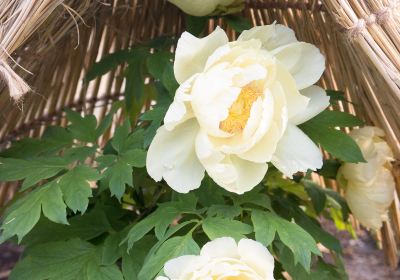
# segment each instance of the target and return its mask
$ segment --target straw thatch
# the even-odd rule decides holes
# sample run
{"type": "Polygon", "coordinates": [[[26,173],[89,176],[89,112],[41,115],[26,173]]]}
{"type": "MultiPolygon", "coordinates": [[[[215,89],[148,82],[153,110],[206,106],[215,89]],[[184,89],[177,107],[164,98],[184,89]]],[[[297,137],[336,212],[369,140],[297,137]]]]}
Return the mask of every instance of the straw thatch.
{"type": "MultiPolygon", "coordinates": [[[[1,116],[0,137],[0,148],[9,145],[10,141],[27,136],[38,137],[43,131],[44,127],[53,124],[65,124],[63,109],[69,107],[95,114],[101,118],[110,108],[110,103],[121,98],[124,88],[123,66],[85,86],[82,81],[85,73],[92,64],[107,54],[163,34],[178,34],[183,31],[183,16],[176,8],[162,0],[91,0],[81,1],[65,0],[49,1],[0,0],[0,112],[1,116]],[[34,90],[24,95],[23,102],[16,105],[9,94],[18,96],[28,88],[17,75],[24,79],[34,90]],[[27,73],[22,67],[32,73],[27,73]]],[[[320,83],[325,88],[342,90],[355,105],[344,103],[339,105],[340,109],[359,115],[369,123],[383,128],[398,160],[400,156],[400,73],[400,6],[398,0],[249,0],[244,13],[255,25],[268,24],[277,21],[293,28],[299,39],[317,45],[327,57],[327,69],[320,83]]],[[[383,243],[389,262],[394,268],[397,264],[397,246],[400,242],[400,221],[398,196],[390,212],[390,220],[382,229],[383,243]]],[[[0,205],[12,196],[15,188],[9,185],[0,187],[0,205]]],[[[400,192],[400,164],[395,164],[394,173],[397,179],[398,194],[400,192]]],[[[222,23],[210,20],[209,30],[222,23]]],[[[233,38],[236,34],[227,27],[228,33],[233,38]]]]}

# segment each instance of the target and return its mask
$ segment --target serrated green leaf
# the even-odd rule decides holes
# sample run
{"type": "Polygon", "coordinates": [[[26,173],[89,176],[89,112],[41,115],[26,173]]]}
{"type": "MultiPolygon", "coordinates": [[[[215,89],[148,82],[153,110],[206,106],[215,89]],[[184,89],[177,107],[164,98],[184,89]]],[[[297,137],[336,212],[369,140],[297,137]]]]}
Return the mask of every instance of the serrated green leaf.
{"type": "Polygon", "coordinates": [[[144,263],[144,259],[151,248],[154,244],[156,240],[154,236],[146,236],[136,243],[134,244],[131,255],[124,251],[122,258],[122,270],[125,280],[138,280],[138,274],[144,263]]]}
{"type": "Polygon", "coordinates": [[[11,280],[25,279],[36,280],[70,280],[75,279],[90,280],[94,279],[123,280],[122,274],[116,265],[106,266],[102,266],[100,261],[101,255],[95,246],[87,242],[77,239],[66,241],[52,242],[36,246],[27,252],[27,256],[21,261],[17,265],[12,272],[10,276],[11,280]]]}
{"type": "Polygon", "coordinates": [[[66,109],[67,118],[70,123],[67,128],[71,132],[75,139],[85,142],[95,142],[97,139],[96,131],[97,121],[95,115],[88,115],[82,117],[80,113],[73,111],[69,109],[66,109]]]}
{"type": "Polygon", "coordinates": [[[101,263],[104,265],[111,265],[115,263],[118,259],[122,257],[122,251],[120,247],[121,238],[119,233],[113,233],[108,236],[105,240],[102,249],[102,258],[101,263]]]}
{"type": "Polygon", "coordinates": [[[154,212],[133,226],[128,233],[126,238],[122,241],[123,243],[128,242],[128,250],[130,250],[135,243],[143,237],[150,231],[153,229],[157,222],[159,220],[157,216],[157,212],[154,212]]]}
{"type": "Polygon", "coordinates": [[[43,210],[43,214],[52,221],[58,223],[67,224],[66,215],[66,206],[62,199],[62,193],[56,182],[50,182],[44,186],[28,194],[18,202],[12,206],[7,213],[1,226],[2,234],[1,232],[0,243],[1,243],[15,235],[18,237],[20,243],[22,239],[36,224],[40,217],[41,210],[43,210]]]}
{"type": "Polygon", "coordinates": [[[125,74],[126,80],[126,84],[124,94],[125,100],[126,110],[130,116],[137,114],[136,110],[142,107],[141,103],[143,99],[144,91],[144,82],[145,74],[144,69],[146,58],[149,54],[149,50],[146,48],[136,48],[131,51],[132,53],[132,57],[129,61],[127,69],[125,74]]]}
{"type": "Polygon", "coordinates": [[[72,136],[65,128],[59,127],[51,126],[47,127],[43,134],[41,139],[25,138],[15,142],[13,142],[10,148],[5,150],[0,153],[0,157],[13,158],[28,159],[37,157],[42,156],[42,157],[51,155],[55,155],[58,151],[65,147],[72,145],[72,136]]]}
{"type": "Polygon", "coordinates": [[[246,237],[245,235],[253,232],[253,228],[249,225],[239,221],[229,219],[225,219],[216,217],[208,217],[202,222],[202,227],[207,236],[212,240],[220,237],[229,236],[233,238],[237,241],[241,239],[246,237]]]}
{"type": "Polygon", "coordinates": [[[166,231],[169,226],[177,217],[180,213],[180,212],[177,208],[173,207],[167,207],[169,206],[165,207],[162,207],[157,213],[158,218],[157,216],[158,221],[155,225],[155,236],[156,236],[158,240],[162,239],[165,234],[166,231]]]}
{"type": "Polygon", "coordinates": [[[138,275],[138,280],[146,280],[153,279],[159,272],[167,261],[173,258],[184,255],[194,255],[199,254],[200,248],[192,238],[191,234],[187,234],[186,236],[182,236],[174,237],[170,239],[163,243],[157,251],[151,258],[147,259],[138,275]]]}
{"type": "Polygon", "coordinates": [[[129,120],[125,120],[122,125],[117,127],[114,133],[114,135],[111,141],[111,144],[114,149],[119,153],[123,152],[126,148],[126,143],[125,145],[128,136],[130,132],[130,124],[129,120]]]}
{"type": "Polygon", "coordinates": [[[111,193],[115,197],[120,200],[125,191],[125,185],[133,186],[132,173],[132,168],[126,161],[122,160],[118,160],[116,163],[107,169],[104,175],[108,180],[111,193]]]}
{"type": "Polygon", "coordinates": [[[126,152],[122,155],[122,159],[130,165],[137,168],[144,167],[146,163],[146,157],[147,153],[145,150],[137,149],[133,149],[126,152]]]}
{"type": "Polygon", "coordinates": [[[40,243],[68,240],[74,238],[79,238],[83,240],[90,240],[110,230],[111,226],[104,212],[101,208],[97,207],[91,211],[84,214],[86,215],[78,215],[68,219],[69,225],[61,224],[56,224],[42,217],[37,224],[24,238],[22,242],[23,246],[31,247],[40,243]]]}
{"type": "Polygon", "coordinates": [[[26,160],[22,159],[6,158],[0,158],[0,181],[15,181],[24,179],[21,189],[21,191],[25,190],[30,187],[39,182],[40,180],[47,179],[54,176],[63,170],[67,168],[68,164],[68,160],[58,157],[49,157],[45,158],[37,158],[26,160]]]}
{"type": "Polygon", "coordinates": [[[107,129],[111,126],[115,113],[122,107],[122,101],[118,101],[114,102],[109,113],[102,119],[98,126],[96,130],[96,137],[98,138],[105,133],[107,129]]]}
{"type": "Polygon", "coordinates": [[[253,210],[252,215],[252,221],[259,224],[254,224],[255,232],[256,230],[256,240],[266,244],[270,241],[273,231],[277,232],[281,241],[293,252],[295,263],[299,262],[308,272],[310,268],[311,258],[311,252],[318,255],[321,254],[316,245],[316,243],[312,237],[298,225],[290,222],[274,214],[257,210],[253,210]],[[266,229],[266,225],[271,228],[266,229]],[[258,236],[260,240],[257,237],[258,236]]]}
{"type": "Polygon", "coordinates": [[[70,148],[65,150],[63,156],[68,162],[79,161],[83,162],[84,161],[89,157],[93,155],[98,147],[96,146],[90,146],[92,147],[86,146],[82,146],[84,147],[76,147],[70,148]]]}
{"type": "Polygon", "coordinates": [[[90,69],[86,74],[84,81],[86,83],[100,76],[101,76],[114,69],[119,65],[131,59],[132,55],[130,50],[121,50],[114,53],[106,55],[99,61],[93,64],[90,69]]]}
{"type": "Polygon", "coordinates": [[[274,239],[275,237],[276,231],[276,227],[268,222],[268,219],[265,219],[265,215],[263,212],[259,211],[253,211],[251,215],[251,219],[254,227],[255,236],[257,241],[261,243],[266,247],[270,245],[274,239]]]}
{"type": "Polygon", "coordinates": [[[98,180],[102,177],[100,175],[96,170],[84,165],[79,165],[65,174],[61,176],[58,180],[59,187],[60,187],[64,196],[67,206],[75,213],[79,210],[81,213],[85,212],[88,206],[89,198],[92,197],[92,190],[90,186],[89,182],[98,180]]]}
{"type": "Polygon", "coordinates": [[[230,205],[213,205],[207,209],[207,214],[212,217],[213,216],[224,218],[232,219],[238,216],[242,213],[242,208],[238,206],[230,205]]]}
{"type": "Polygon", "coordinates": [[[324,210],[326,203],[327,199],[326,195],[322,189],[316,184],[313,182],[309,180],[303,180],[303,184],[304,184],[306,190],[310,197],[316,213],[319,214],[324,210]]]}
{"type": "Polygon", "coordinates": [[[162,122],[167,111],[168,107],[164,106],[158,106],[151,110],[145,112],[140,118],[141,120],[146,121],[151,121],[151,124],[147,128],[145,132],[144,139],[144,146],[147,148],[150,144],[155,135],[157,130],[160,126],[162,122]]]}

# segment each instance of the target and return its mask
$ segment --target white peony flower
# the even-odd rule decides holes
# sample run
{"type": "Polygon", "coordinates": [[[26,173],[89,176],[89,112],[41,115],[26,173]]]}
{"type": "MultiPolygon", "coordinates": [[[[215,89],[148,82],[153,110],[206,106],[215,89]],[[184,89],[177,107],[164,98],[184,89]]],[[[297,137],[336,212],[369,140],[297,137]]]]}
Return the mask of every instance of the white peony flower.
{"type": "Polygon", "coordinates": [[[273,280],[274,258],[267,249],[261,243],[248,239],[241,239],[237,245],[233,238],[227,237],[222,237],[207,243],[202,248],[199,256],[189,255],[178,257],[167,262],[164,267],[164,272],[167,277],[160,276],[155,280],[182,280],[229,279],[258,280],[273,280]]]}
{"type": "Polygon", "coordinates": [[[235,12],[239,11],[243,3],[243,0],[168,0],[170,2],[178,7],[187,14],[195,16],[204,16],[212,14],[216,12],[220,9],[225,13],[235,12]]]}
{"type": "Polygon", "coordinates": [[[174,190],[184,193],[199,187],[205,171],[219,185],[229,191],[240,194],[250,190],[261,182],[267,171],[267,163],[271,162],[287,176],[291,177],[294,173],[322,167],[322,155],[319,149],[297,126],[323,111],[329,104],[329,99],[322,88],[313,85],[320,77],[324,70],[324,58],[314,45],[297,41],[293,31],[285,26],[274,25],[255,27],[242,33],[236,42],[229,42],[226,33],[219,27],[207,37],[199,39],[186,32],[182,34],[177,46],[174,67],[175,76],[180,86],[160,128],[150,146],[147,157],[147,169],[150,176],[158,182],[163,178],[174,190]]]}
{"type": "Polygon", "coordinates": [[[352,212],[362,225],[369,228],[378,229],[382,226],[382,222],[387,218],[387,210],[394,198],[395,184],[391,171],[390,161],[393,160],[393,155],[391,150],[387,143],[382,139],[384,133],[381,129],[374,127],[364,127],[362,128],[353,130],[350,135],[358,144],[367,162],[358,164],[350,163],[343,164],[338,173],[338,181],[345,189],[345,197],[352,212]]]}

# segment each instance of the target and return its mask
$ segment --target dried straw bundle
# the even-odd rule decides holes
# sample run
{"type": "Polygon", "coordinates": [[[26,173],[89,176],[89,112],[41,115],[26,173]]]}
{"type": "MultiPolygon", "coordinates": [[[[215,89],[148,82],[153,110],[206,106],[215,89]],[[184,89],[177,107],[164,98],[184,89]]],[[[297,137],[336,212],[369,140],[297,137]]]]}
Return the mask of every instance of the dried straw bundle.
{"type": "Polygon", "coordinates": [[[24,94],[30,90],[30,88],[26,82],[8,65],[7,61],[11,59],[16,65],[18,62],[12,59],[10,55],[24,43],[48,17],[64,0],[58,0],[54,1],[50,0],[33,1],[27,0],[1,0],[0,3],[0,75],[7,85],[9,89],[10,96],[16,100],[17,100],[24,94]]]}
{"type": "MultiPolygon", "coordinates": [[[[24,107],[22,111],[11,102],[5,89],[0,90],[0,112],[3,124],[0,128],[0,147],[5,147],[13,140],[28,136],[39,137],[47,125],[65,124],[62,108],[69,107],[95,114],[101,118],[109,111],[111,101],[120,99],[124,90],[124,65],[86,85],[82,80],[88,68],[105,55],[163,34],[178,34],[183,31],[183,16],[177,9],[163,0],[60,1],[15,1],[0,0],[0,8],[10,5],[8,11],[16,11],[20,2],[49,3],[44,17],[32,12],[33,6],[19,14],[36,15],[37,21],[30,20],[31,25],[23,25],[26,29],[33,24],[34,29],[21,35],[25,40],[30,35],[29,41],[12,41],[13,48],[6,49],[21,64],[36,76],[20,72],[39,94],[27,94],[24,99],[24,107]],[[75,10],[83,19],[86,25],[69,9],[57,9],[61,2],[75,10]],[[79,23],[79,33],[74,30],[75,21],[79,23]]],[[[396,16],[399,10],[398,1],[381,0],[317,0],[249,0],[244,14],[256,25],[270,24],[276,20],[293,28],[299,39],[317,45],[327,57],[327,69],[321,82],[322,87],[346,91],[346,97],[355,104],[343,103],[339,104],[341,110],[355,113],[370,123],[384,128],[397,158],[400,158],[400,109],[400,74],[400,19],[396,16]]],[[[384,246],[390,263],[394,268],[397,264],[397,246],[400,242],[400,223],[399,202],[397,196],[390,212],[391,222],[385,223],[382,233],[384,246]]],[[[0,205],[12,197],[16,187],[2,185],[0,189],[0,205]]],[[[397,179],[398,193],[400,193],[400,166],[396,165],[395,174],[397,179]]],[[[209,31],[222,22],[209,21],[209,31]]],[[[228,34],[233,38],[236,34],[227,27],[228,34]]],[[[4,30],[0,37],[3,46],[4,30]]],[[[13,24],[13,17],[7,24],[13,24]]],[[[8,34],[9,28],[3,28],[8,34]]]]}

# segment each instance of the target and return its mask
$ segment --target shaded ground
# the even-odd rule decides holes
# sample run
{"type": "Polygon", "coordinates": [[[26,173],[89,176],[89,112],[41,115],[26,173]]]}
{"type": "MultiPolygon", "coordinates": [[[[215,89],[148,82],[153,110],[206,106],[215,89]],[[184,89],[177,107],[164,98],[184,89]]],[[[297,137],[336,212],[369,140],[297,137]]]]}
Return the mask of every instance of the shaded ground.
{"type": "MultiPolygon", "coordinates": [[[[393,272],[385,263],[383,252],[377,249],[373,240],[366,231],[358,231],[359,239],[355,240],[350,238],[349,234],[345,232],[337,232],[334,227],[334,226],[328,223],[324,223],[324,227],[333,234],[340,239],[342,244],[346,268],[351,280],[371,280],[400,279],[400,268],[393,272]]],[[[13,266],[14,266],[20,255],[22,250],[20,248],[8,243],[0,245],[0,280],[6,280],[13,266]]]]}

